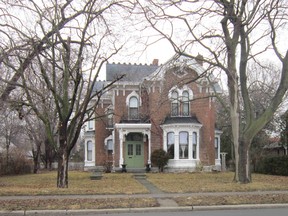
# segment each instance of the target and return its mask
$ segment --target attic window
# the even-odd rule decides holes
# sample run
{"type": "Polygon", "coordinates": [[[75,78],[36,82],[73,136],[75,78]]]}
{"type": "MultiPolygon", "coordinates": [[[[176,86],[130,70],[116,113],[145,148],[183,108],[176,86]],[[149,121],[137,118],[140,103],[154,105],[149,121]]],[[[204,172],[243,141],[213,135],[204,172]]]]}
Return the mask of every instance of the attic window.
{"type": "Polygon", "coordinates": [[[174,69],[173,73],[180,78],[186,75],[187,73],[184,69],[183,67],[178,67],[174,69]]]}

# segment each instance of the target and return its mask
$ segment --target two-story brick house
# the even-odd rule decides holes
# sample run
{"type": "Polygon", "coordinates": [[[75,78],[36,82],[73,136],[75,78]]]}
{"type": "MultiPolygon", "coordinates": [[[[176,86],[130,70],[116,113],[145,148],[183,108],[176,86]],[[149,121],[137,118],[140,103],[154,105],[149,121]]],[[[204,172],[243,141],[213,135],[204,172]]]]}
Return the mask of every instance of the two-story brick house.
{"type": "Polygon", "coordinates": [[[112,161],[115,169],[120,169],[122,164],[126,164],[128,170],[135,168],[145,168],[147,164],[151,164],[151,153],[155,150],[161,148],[168,152],[171,158],[167,166],[168,170],[194,170],[200,166],[220,169],[220,132],[215,127],[215,115],[214,100],[211,96],[213,92],[221,90],[217,83],[211,84],[211,80],[204,76],[205,72],[201,62],[181,56],[176,56],[164,64],[159,66],[157,59],[150,65],[120,64],[108,63],[106,67],[106,82],[98,82],[97,86],[102,86],[114,80],[116,76],[125,74],[125,77],[116,83],[112,87],[101,99],[101,103],[95,110],[97,116],[107,116],[89,123],[86,131],[85,146],[85,169],[99,167],[108,161],[112,161]]]}

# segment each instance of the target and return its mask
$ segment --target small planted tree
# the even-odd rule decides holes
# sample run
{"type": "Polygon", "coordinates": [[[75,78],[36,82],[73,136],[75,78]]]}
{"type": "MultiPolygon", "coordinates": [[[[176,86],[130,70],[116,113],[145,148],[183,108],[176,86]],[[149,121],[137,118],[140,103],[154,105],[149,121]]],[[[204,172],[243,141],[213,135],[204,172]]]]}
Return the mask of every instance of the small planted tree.
{"type": "Polygon", "coordinates": [[[163,172],[164,168],[168,163],[169,158],[169,154],[165,151],[162,149],[158,149],[154,151],[153,151],[151,156],[151,160],[153,165],[158,167],[159,172],[163,172]]]}

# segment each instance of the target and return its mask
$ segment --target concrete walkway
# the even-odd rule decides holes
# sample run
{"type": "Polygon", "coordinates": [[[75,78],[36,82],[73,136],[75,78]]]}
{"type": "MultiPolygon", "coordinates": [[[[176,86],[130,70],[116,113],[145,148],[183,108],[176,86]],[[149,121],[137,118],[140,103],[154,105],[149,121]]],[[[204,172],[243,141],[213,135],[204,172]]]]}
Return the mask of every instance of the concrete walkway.
{"type": "MultiPolygon", "coordinates": [[[[150,193],[151,194],[155,195],[155,194],[159,195],[162,194],[160,195],[166,194],[158,188],[153,184],[146,179],[146,175],[144,174],[134,174],[134,178],[146,188],[150,193]]],[[[163,198],[158,197],[157,200],[158,204],[159,202],[160,207],[178,207],[178,204],[171,198],[165,197],[161,197],[163,198]]]]}

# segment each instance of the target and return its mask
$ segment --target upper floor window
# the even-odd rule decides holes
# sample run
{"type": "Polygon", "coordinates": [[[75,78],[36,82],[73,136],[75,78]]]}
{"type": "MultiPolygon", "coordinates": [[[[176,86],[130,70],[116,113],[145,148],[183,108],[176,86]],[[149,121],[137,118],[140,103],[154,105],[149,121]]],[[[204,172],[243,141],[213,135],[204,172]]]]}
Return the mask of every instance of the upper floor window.
{"type": "Polygon", "coordinates": [[[179,114],[179,107],[178,98],[179,96],[177,91],[173,91],[171,96],[172,100],[171,109],[171,115],[174,116],[178,116],[179,114]]]}
{"type": "Polygon", "coordinates": [[[109,108],[106,110],[107,119],[106,126],[109,127],[113,127],[113,109],[109,108]]]}
{"type": "Polygon", "coordinates": [[[183,88],[179,89],[177,87],[173,87],[170,91],[169,93],[169,97],[171,101],[171,116],[190,116],[190,102],[193,97],[193,93],[191,89],[186,86],[183,86],[183,88]]]}
{"type": "Polygon", "coordinates": [[[94,130],[94,120],[89,120],[87,124],[88,126],[87,130],[88,129],[89,130],[94,130]]]}
{"type": "Polygon", "coordinates": [[[139,105],[138,98],[136,96],[132,96],[129,100],[129,119],[138,119],[139,117],[139,105]]]}
{"type": "Polygon", "coordinates": [[[182,96],[182,115],[185,116],[189,116],[189,100],[190,102],[189,97],[189,92],[187,91],[183,91],[182,96]]]}

